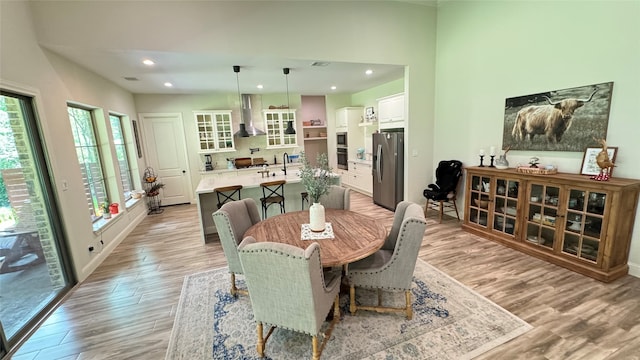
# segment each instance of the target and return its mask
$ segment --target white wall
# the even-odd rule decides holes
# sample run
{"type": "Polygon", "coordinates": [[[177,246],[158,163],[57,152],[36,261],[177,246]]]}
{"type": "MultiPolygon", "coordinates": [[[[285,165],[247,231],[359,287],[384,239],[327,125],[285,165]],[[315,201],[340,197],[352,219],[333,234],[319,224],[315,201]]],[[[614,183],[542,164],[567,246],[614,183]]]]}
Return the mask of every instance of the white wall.
{"type": "MultiPolygon", "coordinates": [[[[102,236],[108,246],[105,252],[90,257],[87,247],[98,239],[83,216],[85,207],[80,172],[75,155],[66,109],[66,102],[73,101],[125,114],[136,120],[138,112],[154,112],[168,103],[151,106],[154,99],[139,100],[140,109],[136,109],[132,95],[108,81],[69,61],[39,47],[38,39],[55,47],[73,46],[79,41],[89,47],[122,48],[144,48],[153,51],[213,51],[241,56],[285,57],[299,59],[406,65],[405,88],[410,93],[408,118],[419,119],[411,125],[406,144],[415,148],[419,155],[408,160],[406,198],[420,202],[424,169],[431,169],[432,149],[430,142],[422,140],[433,128],[436,8],[392,1],[363,3],[359,1],[326,2],[322,1],[287,2],[248,1],[244,2],[165,1],[161,2],[60,1],[52,2],[1,1],[2,46],[0,68],[1,80],[33,88],[42,95],[39,115],[46,125],[45,138],[52,162],[52,168],[56,183],[67,180],[72,191],[58,191],[65,228],[68,236],[76,272],[82,281],[90,273],[124,235],[136,220],[123,216],[102,236]],[[171,37],[158,37],[157,30],[168,25],[174,30],[171,37]],[[206,38],[210,49],[197,48],[191,39],[206,38]],[[66,21],[68,14],[73,15],[74,23],[66,21]]],[[[198,101],[183,111],[186,128],[192,116],[184,112],[200,108],[205,103],[198,101]]]]}
{"type": "MultiPolygon", "coordinates": [[[[640,168],[637,164],[637,156],[640,152],[640,122],[637,117],[640,94],[640,42],[638,38],[640,31],[640,2],[626,1],[551,2],[527,1],[510,2],[502,1],[451,2],[443,2],[438,9],[436,77],[434,160],[456,158],[468,165],[478,165],[478,149],[502,145],[502,131],[505,99],[509,97],[612,81],[614,85],[607,138],[608,145],[619,147],[614,176],[640,179],[640,168]]],[[[525,163],[534,155],[557,164],[562,172],[579,173],[583,153],[573,152],[543,152],[509,151],[508,158],[512,164],[525,163]]],[[[629,261],[631,273],[640,277],[640,211],[633,220],[635,224],[629,261]]]]}
{"type": "Polygon", "coordinates": [[[1,1],[0,40],[2,50],[0,54],[0,80],[2,87],[36,97],[37,114],[43,127],[43,133],[62,214],[62,220],[73,262],[75,272],[80,281],[84,280],[106,256],[146,214],[144,204],[138,204],[112,221],[102,234],[94,234],[87,208],[80,169],[77,159],[67,111],[67,102],[71,101],[102,108],[107,115],[110,110],[123,114],[135,115],[133,97],[127,92],[108,81],[58,56],[40,48],[37,44],[28,2],[23,1],[11,2],[1,1]],[[104,252],[89,254],[88,247],[97,244],[101,238],[105,244],[104,252]],[[70,190],[62,191],[62,181],[67,181],[70,190]]]}

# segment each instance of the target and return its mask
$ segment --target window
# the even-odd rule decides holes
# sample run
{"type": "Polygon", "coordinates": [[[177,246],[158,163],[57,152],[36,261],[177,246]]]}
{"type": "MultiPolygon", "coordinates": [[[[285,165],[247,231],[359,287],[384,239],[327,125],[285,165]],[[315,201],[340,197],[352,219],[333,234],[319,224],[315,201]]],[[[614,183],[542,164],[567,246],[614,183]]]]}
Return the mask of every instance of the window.
{"type": "Polygon", "coordinates": [[[107,189],[105,183],[96,134],[93,115],[90,110],[70,105],[68,105],[68,112],[71,124],[76,152],[81,169],[88,208],[92,221],[96,221],[101,217],[103,210],[102,204],[108,203],[107,189]]]}
{"type": "Polygon", "coordinates": [[[123,189],[125,201],[131,199],[131,191],[133,190],[133,186],[128,154],[127,152],[123,129],[122,123],[123,121],[122,117],[111,114],[109,116],[110,119],[112,135],[117,157],[117,162],[120,172],[120,179],[123,189]]]}

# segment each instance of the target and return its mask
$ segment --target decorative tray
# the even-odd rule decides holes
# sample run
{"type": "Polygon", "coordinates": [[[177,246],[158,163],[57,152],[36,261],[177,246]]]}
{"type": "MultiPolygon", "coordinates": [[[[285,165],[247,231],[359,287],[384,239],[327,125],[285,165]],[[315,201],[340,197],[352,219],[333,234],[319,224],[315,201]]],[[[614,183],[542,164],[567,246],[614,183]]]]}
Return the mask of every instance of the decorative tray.
{"type": "Polygon", "coordinates": [[[539,175],[546,175],[557,174],[557,168],[550,169],[540,168],[533,168],[526,166],[519,166],[518,168],[517,166],[517,171],[521,173],[539,175]]]}

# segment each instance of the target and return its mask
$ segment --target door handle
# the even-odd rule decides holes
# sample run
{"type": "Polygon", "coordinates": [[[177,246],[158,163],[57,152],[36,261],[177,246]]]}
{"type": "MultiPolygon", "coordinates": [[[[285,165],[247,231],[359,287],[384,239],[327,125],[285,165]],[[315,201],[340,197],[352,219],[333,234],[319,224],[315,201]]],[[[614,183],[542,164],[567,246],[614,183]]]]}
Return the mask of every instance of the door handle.
{"type": "Polygon", "coordinates": [[[381,159],[382,148],[381,144],[378,144],[377,153],[377,161],[376,168],[377,173],[378,183],[380,183],[382,182],[381,177],[381,167],[382,157],[381,159]]]}
{"type": "Polygon", "coordinates": [[[182,173],[185,174],[186,172],[186,170],[182,170],[182,173]]]}

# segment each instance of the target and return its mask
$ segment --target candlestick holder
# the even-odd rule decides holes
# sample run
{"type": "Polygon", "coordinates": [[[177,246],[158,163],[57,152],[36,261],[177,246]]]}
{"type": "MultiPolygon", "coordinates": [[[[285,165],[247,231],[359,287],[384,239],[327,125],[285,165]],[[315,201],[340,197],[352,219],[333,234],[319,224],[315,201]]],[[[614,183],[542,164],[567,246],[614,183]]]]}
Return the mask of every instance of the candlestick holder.
{"type": "Polygon", "coordinates": [[[495,167],[494,162],[495,155],[490,155],[490,163],[489,167],[495,167]]]}
{"type": "Polygon", "coordinates": [[[485,167],[485,165],[483,165],[483,163],[484,155],[479,155],[480,159],[480,163],[479,167],[485,167]]]}

